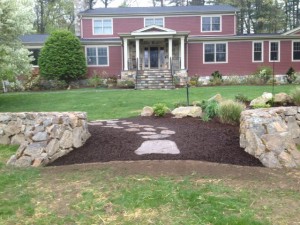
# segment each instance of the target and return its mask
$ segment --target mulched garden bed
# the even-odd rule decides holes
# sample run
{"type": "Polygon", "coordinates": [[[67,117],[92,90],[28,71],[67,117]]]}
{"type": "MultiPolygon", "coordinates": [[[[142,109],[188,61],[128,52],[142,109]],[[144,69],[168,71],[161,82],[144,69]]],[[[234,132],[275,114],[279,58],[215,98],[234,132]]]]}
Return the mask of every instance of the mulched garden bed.
{"type": "Polygon", "coordinates": [[[161,118],[157,117],[140,117],[123,119],[122,121],[133,122],[142,125],[152,125],[155,127],[165,127],[176,132],[176,133],[165,139],[173,141],[177,144],[180,151],[179,155],[161,154],[137,155],[133,152],[140,147],[145,140],[135,132],[124,131],[126,129],[118,129],[97,125],[89,126],[89,130],[92,135],[85,145],[58,159],[50,165],[55,166],[71,164],[76,164],[97,162],[118,161],[149,160],[195,160],[212,162],[248,166],[262,166],[259,160],[252,156],[246,153],[243,149],[239,147],[239,126],[234,126],[220,123],[217,119],[208,122],[204,122],[199,119],[190,117],[179,119],[175,119],[170,116],[161,118]]]}

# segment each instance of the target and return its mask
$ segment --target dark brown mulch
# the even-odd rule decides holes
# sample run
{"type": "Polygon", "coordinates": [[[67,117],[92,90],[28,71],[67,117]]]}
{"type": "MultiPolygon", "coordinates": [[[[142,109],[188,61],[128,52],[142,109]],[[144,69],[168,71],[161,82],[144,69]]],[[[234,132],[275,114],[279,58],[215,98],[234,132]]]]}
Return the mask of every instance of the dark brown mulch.
{"type": "Polygon", "coordinates": [[[239,127],[230,125],[223,124],[215,120],[208,122],[204,122],[195,118],[190,118],[174,119],[169,116],[164,118],[152,117],[140,117],[125,119],[124,120],[142,125],[152,125],[156,127],[166,127],[177,132],[168,139],[174,141],[177,145],[181,153],[179,155],[157,154],[144,155],[140,156],[135,154],[134,151],[139,148],[145,139],[133,132],[129,132],[122,129],[107,128],[99,126],[89,126],[89,130],[92,135],[83,147],[74,150],[67,155],[60,158],[51,164],[56,166],[61,165],[97,162],[118,161],[145,160],[195,160],[249,166],[262,166],[259,160],[245,152],[239,145],[239,127]]]}

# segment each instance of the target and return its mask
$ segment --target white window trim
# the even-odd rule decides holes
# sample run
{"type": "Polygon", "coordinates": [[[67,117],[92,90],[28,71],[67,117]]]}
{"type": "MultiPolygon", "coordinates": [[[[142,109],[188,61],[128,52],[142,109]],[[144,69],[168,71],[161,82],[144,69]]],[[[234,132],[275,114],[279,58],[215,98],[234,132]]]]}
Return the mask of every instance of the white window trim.
{"type": "Polygon", "coordinates": [[[97,45],[98,46],[92,45],[88,45],[90,46],[85,46],[85,53],[86,63],[87,67],[109,67],[110,63],[109,58],[109,46],[103,46],[99,45],[101,46],[97,45]],[[98,51],[96,51],[97,64],[95,65],[88,65],[87,60],[87,48],[106,48],[107,50],[107,64],[105,65],[98,65],[98,51]]]}
{"type": "Polygon", "coordinates": [[[300,62],[300,58],[299,60],[294,60],[294,42],[300,42],[300,40],[292,40],[291,49],[291,58],[292,60],[290,61],[295,62],[300,62]]]}
{"type": "MultiPolygon", "coordinates": [[[[228,63],[228,53],[229,51],[228,46],[228,42],[203,42],[203,64],[223,64],[228,63]],[[214,54],[214,62],[205,62],[205,45],[208,44],[215,44],[213,45],[220,44],[225,44],[226,46],[226,61],[222,62],[216,62],[216,53],[215,51],[214,54]]],[[[216,51],[216,47],[215,50],[216,51]]]]}
{"type": "Polygon", "coordinates": [[[92,25],[93,35],[105,36],[106,35],[113,35],[113,19],[111,18],[92,18],[92,25]],[[95,31],[94,26],[95,28],[95,20],[109,20],[111,21],[111,25],[112,29],[111,28],[111,33],[107,34],[96,34],[95,31]]]}
{"type": "Polygon", "coordinates": [[[165,19],[166,18],[162,17],[157,16],[159,17],[153,16],[149,17],[144,17],[144,29],[146,26],[146,19],[158,19],[156,18],[161,19],[163,19],[163,27],[165,27],[165,19]]]}
{"type": "Polygon", "coordinates": [[[280,61],[281,56],[280,58],[281,51],[280,47],[281,49],[280,41],[278,40],[274,41],[276,40],[272,41],[269,41],[269,62],[280,62],[280,61]],[[271,43],[278,43],[278,59],[276,60],[271,60],[271,43]]]}
{"type": "Polygon", "coordinates": [[[203,15],[202,14],[200,23],[201,27],[201,32],[204,33],[217,33],[222,32],[222,17],[223,19],[222,15],[203,15]],[[203,31],[203,27],[202,20],[204,17],[211,17],[209,18],[214,17],[219,17],[220,19],[220,30],[218,31],[211,31],[213,30],[207,31],[203,31]]]}
{"type": "Polygon", "coordinates": [[[253,41],[252,44],[252,61],[253,63],[257,63],[264,62],[264,41],[253,41]],[[259,61],[255,61],[254,58],[254,47],[255,43],[261,43],[262,47],[261,49],[262,53],[262,59],[259,61]]]}

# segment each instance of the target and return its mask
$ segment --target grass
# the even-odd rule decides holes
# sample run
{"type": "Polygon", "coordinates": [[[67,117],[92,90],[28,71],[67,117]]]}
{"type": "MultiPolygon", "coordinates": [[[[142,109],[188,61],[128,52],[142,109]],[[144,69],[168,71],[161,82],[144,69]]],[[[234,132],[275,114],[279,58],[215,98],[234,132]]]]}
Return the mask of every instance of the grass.
{"type": "MultiPolygon", "coordinates": [[[[14,93],[0,94],[0,112],[42,111],[84,111],[88,113],[89,120],[97,119],[124,118],[137,116],[142,108],[147,105],[152,106],[157,103],[165,103],[168,107],[173,108],[175,103],[186,101],[186,91],[184,88],[173,90],[147,90],[143,91],[129,90],[90,89],[82,89],[67,91],[44,92],[14,93]]],[[[272,86],[218,86],[216,87],[208,87],[190,88],[190,102],[205,100],[219,93],[225,98],[234,99],[237,94],[242,93],[250,99],[256,98],[264,92],[272,92],[272,86]]],[[[288,93],[296,86],[292,85],[275,86],[275,93],[284,92],[288,93]]]]}
{"type": "MultiPolygon", "coordinates": [[[[300,196],[298,192],[293,192],[275,187],[269,188],[252,189],[242,182],[238,186],[234,186],[231,182],[219,181],[209,177],[204,178],[199,175],[166,177],[167,176],[127,175],[116,175],[110,169],[104,170],[97,169],[91,170],[53,172],[51,168],[31,169],[6,167],[5,163],[16,150],[17,146],[6,146],[0,145],[0,224],[129,224],[212,224],[216,225],[235,224],[243,225],[254,224],[275,224],[286,215],[280,214],[282,210],[292,203],[294,209],[299,208],[300,196]],[[271,215],[276,211],[276,221],[271,215]],[[263,205],[252,203],[262,201],[263,205]]],[[[9,111],[13,112],[26,111],[87,111],[90,119],[120,118],[138,115],[140,109],[144,106],[162,102],[172,107],[175,102],[185,101],[185,89],[166,91],[151,91],[83,89],[78,90],[51,92],[23,93],[10,93],[0,95],[0,112],[9,111]]],[[[191,102],[205,100],[219,92],[223,97],[234,99],[235,94],[242,93],[251,99],[260,95],[265,91],[271,92],[271,86],[224,86],[220,87],[212,87],[190,88],[191,102]]],[[[276,92],[288,92],[295,86],[276,86],[276,92]]],[[[289,208],[291,215],[287,218],[295,218],[298,212],[293,213],[289,208]]]]}

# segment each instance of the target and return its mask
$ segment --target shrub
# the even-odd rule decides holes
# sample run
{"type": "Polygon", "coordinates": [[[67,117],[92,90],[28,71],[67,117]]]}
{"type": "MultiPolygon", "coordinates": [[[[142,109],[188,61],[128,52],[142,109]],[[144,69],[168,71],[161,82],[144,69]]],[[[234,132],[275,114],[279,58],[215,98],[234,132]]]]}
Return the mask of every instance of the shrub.
{"type": "Polygon", "coordinates": [[[233,101],[234,100],[228,100],[220,103],[218,113],[218,115],[222,123],[226,123],[234,125],[239,124],[241,113],[245,107],[245,105],[241,103],[233,101]]]}
{"type": "Polygon", "coordinates": [[[189,81],[189,85],[194,87],[198,86],[198,77],[197,76],[194,76],[190,77],[189,81]]]}
{"type": "Polygon", "coordinates": [[[84,53],[81,45],[79,39],[75,35],[68,31],[54,31],[46,41],[45,44],[40,53],[39,61],[38,62],[41,76],[42,76],[49,80],[63,80],[68,84],[72,81],[84,76],[87,70],[86,65],[84,53]]]}
{"type": "Polygon", "coordinates": [[[223,83],[222,74],[218,71],[214,71],[211,75],[210,81],[209,79],[211,85],[221,85],[223,83]]]}
{"type": "Polygon", "coordinates": [[[104,79],[100,78],[99,74],[97,74],[96,70],[95,72],[94,70],[93,75],[92,77],[88,79],[88,83],[94,87],[96,88],[97,87],[101,85],[103,85],[103,80],[104,79]]]}
{"type": "Polygon", "coordinates": [[[223,84],[226,85],[237,85],[242,83],[242,78],[237,76],[230,76],[225,79],[223,79],[223,84]]]}
{"type": "Polygon", "coordinates": [[[290,85],[292,83],[296,80],[295,69],[294,71],[293,67],[290,67],[286,73],[286,77],[287,81],[290,85]]]}
{"type": "Polygon", "coordinates": [[[291,91],[291,96],[294,104],[298,106],[300,106],[300,87],[298,87],[296,88],[291,91]]]}
{"type": "Polygon", "coordinates": [[[213,118],[217,115],[218,111],[218,109],[219,105],[217,101],[213,100],[209,101],[202,101],[201,106],[202,109],[205,114],[208,118],[213,118]]]}
{"type": "Polygon", "coordinates": [[[262,66],[258,68],[255,73],[255,76],[260,79],[261,83],[262,84],[266,84],[269,80],[271,77],[273,73],[273,71],[271,67],[266,66],[262,66]]]}
{"type": "Polygon", "coordinates": [[[117,83],[117,87],[122,88],[135,88],[135,82],[131,80],[124,80],[120,81],[117,83]]]}
{"type": "Polygon", "coordinates": [[[157,103],[159,104],[155,104],[153,107],[155,117],[156,116],[162,117],[165,116],[165,115],[168,111],[169,110],[167,106],[166,105],[162,103],[157,103]]]}
{"type": "Polygon", "coordinates": [[[249,101],[248,97],[240,93],[235,96],[235,100],[238,102],[244,103],[249,102],[249,101]]]}

